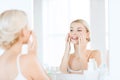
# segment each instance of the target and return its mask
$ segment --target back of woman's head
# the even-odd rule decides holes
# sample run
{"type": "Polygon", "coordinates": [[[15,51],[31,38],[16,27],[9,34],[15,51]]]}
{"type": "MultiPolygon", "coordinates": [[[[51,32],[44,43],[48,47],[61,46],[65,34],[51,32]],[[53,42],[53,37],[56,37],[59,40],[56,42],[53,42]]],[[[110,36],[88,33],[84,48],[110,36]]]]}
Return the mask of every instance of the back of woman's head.
{"type": "Polygon", "coordinates": [[[17,41],[20,31],[27,26],[28,21],[27,18],[27,14],[26,16],[25,12],[18,10],[8,10],[0,14],[0,47],[5,48],[9,48],[11,46],[17,41]]]}

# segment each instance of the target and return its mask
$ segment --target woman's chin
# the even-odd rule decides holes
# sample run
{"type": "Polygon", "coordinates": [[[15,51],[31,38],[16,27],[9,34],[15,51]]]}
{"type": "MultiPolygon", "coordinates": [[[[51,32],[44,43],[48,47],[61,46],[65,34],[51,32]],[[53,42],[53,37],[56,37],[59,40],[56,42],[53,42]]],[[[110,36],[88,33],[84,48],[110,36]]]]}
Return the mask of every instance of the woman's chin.
{"type": "Polygon", "coordinates": [[[77,44],[77,41],[76,40],[72,40],[71,43],[76,44],[77,44]]]}
{"type": "Polygon", "coordinates": [[[22,43],[24,44],[28,44],[28,40],[26,40],[22,43]]]}

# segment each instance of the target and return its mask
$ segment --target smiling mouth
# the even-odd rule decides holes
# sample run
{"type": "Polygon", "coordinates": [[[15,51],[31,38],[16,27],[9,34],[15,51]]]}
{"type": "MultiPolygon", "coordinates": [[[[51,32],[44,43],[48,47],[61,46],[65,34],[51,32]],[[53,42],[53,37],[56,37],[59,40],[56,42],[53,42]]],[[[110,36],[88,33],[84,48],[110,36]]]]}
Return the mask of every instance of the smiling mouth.
{"type": "Polygon", "coordinates": [[[71,37],[72,40],[78,40],[78,37],[71,37]]]}

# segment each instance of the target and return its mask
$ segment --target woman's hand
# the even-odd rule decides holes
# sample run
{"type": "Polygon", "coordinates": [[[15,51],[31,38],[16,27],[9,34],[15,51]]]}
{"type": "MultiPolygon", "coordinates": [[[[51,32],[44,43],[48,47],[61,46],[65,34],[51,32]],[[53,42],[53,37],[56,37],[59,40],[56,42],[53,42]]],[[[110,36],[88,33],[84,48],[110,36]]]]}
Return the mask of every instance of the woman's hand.
{"type": "Polygon", "coordinates": [[[28,43],[28,53],[31,53],[37,55],[37,40],[34,32],[31,32],[31,33],[28,43]]]}
{"type": "Polygon", "coordinates": [[[68,32],[66,39],[65,51],[69,52],[71,48],[70,41],[71,43],[70,34],[68,32]]]}
{"type": "Polygon", "coordinates": [[[79,40],[78,38],[79,42],[79,51],[83,51],[86,47],[87,43],[87,41],[84,35],[81,33],[79,36],[79,40]]]}
{"type": "Polygon", "coordinates": [[[68,73],[67,68],[68,68],[68,64],[70,55],[69,52],[70,54],[71,44],[70,46],[71,39],[70,38],[70,34],[68,32],[66,39],[66,43],[65,48],[64,55],[62,59],[62,61],[60,65],[60,70],[64,73],[68,73]]]}

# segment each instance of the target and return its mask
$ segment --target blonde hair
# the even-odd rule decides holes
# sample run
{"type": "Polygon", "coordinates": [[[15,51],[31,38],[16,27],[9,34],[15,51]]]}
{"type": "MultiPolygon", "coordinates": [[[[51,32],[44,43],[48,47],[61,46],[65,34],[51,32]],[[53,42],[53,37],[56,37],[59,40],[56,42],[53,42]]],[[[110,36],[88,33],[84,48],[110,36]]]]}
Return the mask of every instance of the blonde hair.
{"type": "MultiPolygon", "coordinates": [[[[88,30],[88,25],[86,21],[82,19],[79,19],[72,21],[70,25],[73,23],[80,23],[85,27],[86,31],[86,32],[90,33],[89,28],[88,30]]],[[[85,39],[88,41],[90,41],[90,37],[85,39]]]]}
{"type": "Polygon", "coordinates": [[[14,44],[17,40],[19,35],[19,33],[25,26],[26,28],[27,22],[28,24],[27,16],[25,12],[20,10],[8,10],[6,11],[1,14],[0,15],[0,47],[4,48],[8,48],[14,44]]]}

